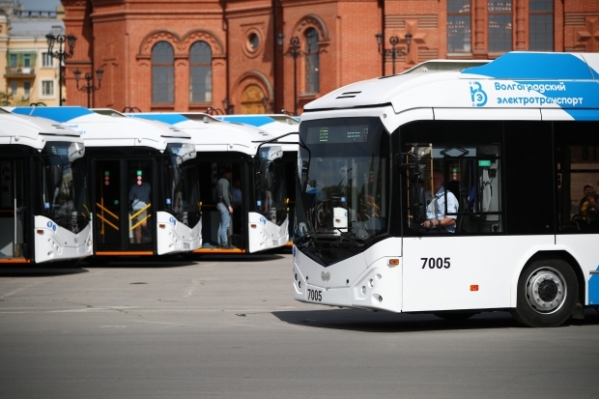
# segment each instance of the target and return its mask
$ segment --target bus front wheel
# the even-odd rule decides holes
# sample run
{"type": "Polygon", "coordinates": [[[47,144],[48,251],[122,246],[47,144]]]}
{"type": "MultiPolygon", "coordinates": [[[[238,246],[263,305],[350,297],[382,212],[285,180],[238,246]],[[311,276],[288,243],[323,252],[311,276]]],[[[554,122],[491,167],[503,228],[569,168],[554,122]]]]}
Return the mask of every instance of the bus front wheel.
{"type": "Polygon", "coordinates": [[[517,306],[512,312],[513,317],[522,324],[533,327],[553,327],[562,325],[571,317],[574,311],[578,296],[578,281],[572,267],[567,263],[558,259],[535,261],[525,268],[519,278],[517,292],[517,306]]]}

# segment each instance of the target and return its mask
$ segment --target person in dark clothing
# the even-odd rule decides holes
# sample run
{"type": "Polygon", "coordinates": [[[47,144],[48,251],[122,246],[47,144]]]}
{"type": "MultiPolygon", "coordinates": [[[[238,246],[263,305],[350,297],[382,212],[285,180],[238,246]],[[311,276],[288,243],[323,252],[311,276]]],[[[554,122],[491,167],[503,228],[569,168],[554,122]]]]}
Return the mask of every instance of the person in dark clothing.
{"type": "Polygon", "coordinates": [[[232,172],[231,168],[226,168],[217,183],[217,210],[219,211],[221,218],[218,233],[218,246],[221,248],[231,248],[228,242],[228,237],[229,227],[231,219],[231,215],[233,212],[231,190],[230,181],[232,176],[232,172]]]}

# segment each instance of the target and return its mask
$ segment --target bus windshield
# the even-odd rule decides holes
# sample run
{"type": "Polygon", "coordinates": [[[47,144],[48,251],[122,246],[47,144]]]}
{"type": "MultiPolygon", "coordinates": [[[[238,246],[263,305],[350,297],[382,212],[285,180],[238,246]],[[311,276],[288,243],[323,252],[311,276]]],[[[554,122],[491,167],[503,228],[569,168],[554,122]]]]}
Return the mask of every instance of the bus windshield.
{"type": "Polygon", "coordinates": [[[301,122],[300,129],[301,143],[298,158],[298,164],[296,213],[297,221],[294,242],[299,248],[309,252],[325,264],[331,264],[353,255],[372,243],[377,236],[384,234],[387,230],[389,175],[388,164],[389,150],[389,136],[378,118],[345,118],[301,122]]]}
{"type": "Polygon", "coordinates": [[[285,174],[285,169],[283,161],[283,152],[281,146],[262,146],[260,150],[258,158],[258,166],[256,184],[256,211],[261,214],[268,220],[280,226],[287,219],[287,192],[285,174]]]}
{"type": "Polygon", "coordinates": [[[74,233],[78,233],[89,224],[89,207],[87,195],[87,187],[85,163],[84,155],[85,151],[82,143],[60,142],[48,142],[43,151],[43,185],[42,190],[43,214],[54,221],[58,225],[74,233]]]}
{"type": "Polygon", "coordinates": [[[194,159],[196,155],[195,146],[188,144],[174,144],[172,143],[167,145],[167,152],[170,156],[171,163],[165,163],[164,183],[164,187],[167,188],[165,194],[165,210],[174,215],[179,222],[192,227],[196,225],[199,220],[199,215],[200,211],[199,206],[200,197],[198,185],[199,180],[197,168],[195,163],[185,162],[188,159],[194,159]]]}

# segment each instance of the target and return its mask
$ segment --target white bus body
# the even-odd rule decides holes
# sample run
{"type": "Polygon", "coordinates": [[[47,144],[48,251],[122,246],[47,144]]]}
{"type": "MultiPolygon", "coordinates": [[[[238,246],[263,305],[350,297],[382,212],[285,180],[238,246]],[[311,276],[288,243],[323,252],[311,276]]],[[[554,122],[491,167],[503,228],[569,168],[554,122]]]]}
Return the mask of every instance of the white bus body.
{"type": "Polygon", "coordinates": [[[284,146],[275,144],[264,145],[261,154],[257,154],[260,144],[275,137],[255,127],[224,123],[208,115],[199,113],[132,113],[128,116],[157,120],[171,125],[189,134],[196,147],[202,194],[202,205],[204,220],[204,246],[194,251],[196,253],[252,253],[277,248],[286,244],[289,240],[287,207],[288,197],[285,184],[278,184],[273,188],[265,190],[260,183],[260,168],[265,162],[269,165],[274,165],[275,181],[280,181],[284,176],[276,165],[282,162],[284,146]],[[231,243],[234,248],[218,248],[217,237],[221,214],[216,209],[215,188],[221,171],[228,167],[233,170],[233,181],[239,179],[242,195],[242,203],[234,211],[231,229],[231,243]],[[266,207],[266,201],[272,201],[272,197],[276,199],[273,206],[266,207]],[[269,199],[264,198],[269,194],[269,199]]]}
{"type": "Polygon", "coordinates": [[[85,185],[85,153],[84,142],[76,131],[44,118],[1,113],[0,118],[0,263],[41,263],[53,261],[76,261],[92,254],[92,227],[85,185]]]}
{"type": "Polygon", "coordinates": [[[80,133],[85,143],[89,155],[93,214],[96,219],[94,237],[94,253],[95,257],[164,255],[191,251],[201,246],[201,227],[196,170],[193,164],[196,154],[189,135],[168,125],[156,122],[128,118],[116,111],[99,113],[80,107],[41,107],[33,108],[19,107],[11,111],[17,113],[39,115],[52,119],[80,133]],[[150,183],[150,202],[138,210],[131,206],[132,186],[150,183]]]}
{"type": "Polygon", "coordinates": [[[485,65],[458,72],[410,73],[368,80],[346,86],[308,104],[301,118],[300,139],[308,150],[299,149],[299,162],[304,165],[303,174],[299,173],[296,204],[298,218],[293,251],[295,300],[337,306],[401,312],[431,312],[443,317],[467,317],[484,310],[509,309],[518,321],[532,326],[553,326],[582,315],[582,306],[599,306],[599,258],[592,249],[599,238],[599,217],[577,211],[587,181],[594,188],[599,177],[599,54],[539,53],[511,52],[485,65]],[[445,210],[445,216],[456,221],[453,227],[422,228],[439,222],[431,207],[443,206],[441,200],[431,201],[426,192],[432,191],[432,170],[442,172],[445,190],[436,193],[446,204],[452,191],[460,207],[456,213],[445,210]]]}

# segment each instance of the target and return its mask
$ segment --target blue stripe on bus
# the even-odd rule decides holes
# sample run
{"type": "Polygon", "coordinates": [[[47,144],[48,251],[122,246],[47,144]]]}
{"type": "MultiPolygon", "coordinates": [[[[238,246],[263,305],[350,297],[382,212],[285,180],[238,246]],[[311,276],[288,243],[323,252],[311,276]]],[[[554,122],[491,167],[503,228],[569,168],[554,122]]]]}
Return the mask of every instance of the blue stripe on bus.
{"type": "Polygon", "coordinates": [[[92,114],[93,112],[86,108],[74,106],[64,107],[48,107],[42,106],[40,107],[16,107],[11,111],[16,114],[27,115],[31,116],[42,117],[53,120],[60,123],[66,122],[84,115],[92,114]]]}
{"type": "MultiPolygon", "coordinates": [[[[599,273],[595,274],[592,274],[589,280],[588,287],[589,306],[590,305],[599,305],[599,273]]],[[[596,270],[599,272],[599,265],[596,270]]]]}
{"type": "Polygon", "coordinates": [[[274,119],[267,116],[218,116],[217,119],[228,122],[232,122],[244,124],[259,127],[274,122],[274,119]]]}
{"type": "Polygon", "coordinates": [[[569,114],[574,120],[579,121],[599,121],[599,110],[593,110],[567,109],[562,110],[569,114]]]}
{"type": "Polygon", "coordinates": [[[159,121],[167,124],[174,125],[178,123],[188,121],[189,119],[179,114],[145,114],[130,114],[131,117],[142,118],[146,119],[151,120],[159,121]]]}
{"type": "Polygon", "coordinates": [[[591,68],[585,61],[574,55],[563,53],[522,53],[514,52],[505,54],[492,62],[478,67],[468,68],[462,71],[462,73],[481,75],[499,79],[507,79],[514,80],[527,79],[542,80],[599,79],[599,73],[591,68]]]}

